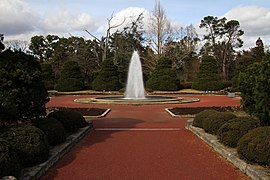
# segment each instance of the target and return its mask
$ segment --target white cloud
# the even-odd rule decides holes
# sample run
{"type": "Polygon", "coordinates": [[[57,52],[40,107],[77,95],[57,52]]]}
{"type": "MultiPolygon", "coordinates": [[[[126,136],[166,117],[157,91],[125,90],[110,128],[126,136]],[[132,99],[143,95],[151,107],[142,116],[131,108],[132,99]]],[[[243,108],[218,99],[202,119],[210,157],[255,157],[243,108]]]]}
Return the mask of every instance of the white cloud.
{"type": "Polygon", "coordinates": [[[5,34],[6,35],[14,35],[27,33],[32,31],[35,30],[35,24],[38,20],[38,19],[37,15],[33,12],[29,5],[25,3],[20,0],[1,0],[0,7],[0,32],[5,34]]]}
{"type": "Polygon", "coordinates": [[[240,6],[235,8],[234,8],[228,12],[224,15],[228,20],[234,19],[239,21],[240,23],[241,29],[244,30],[245,34],[244,34],[242,39],[244,40],[244,48],[247,49],[250,47],[254,47],[256,41],[260,36],[266,45],[270,43],[270,28],[269,24],[270,20],[270,9],[268,8],[253,6],[240,6]]]}
{"type": "Polygon", "coordinates": [[[70,10],[59,10],[58,13],[52,12],[48,14],[40,12],[35,12],[30,5],[25,2],[21,0],[1,0],[0,7],[0,33],[4,34],[6,40],[16,40],[14,39],[23,40],[27,40],[29,41],[32,36],[41,34],[45,35],[49,34],[56,34],[60,36],[67,36],[69,32],[72,34],[86,29],[90,31],[96,31],[99,26],[99,21],[93,19],[90,15],[83,12],[76,14],[72,14],[70,10]]]}
{"type": "MultiPolygon", "coordinates": [[[[143,13],[143,20],[144,28],[148,28],[145,26],[148,24],[149,20],[150,14],[146,9],[138,7],[129,7],[127,8],[122,10],[115,14],[111,20],[110,25],[112,27],[116,26],[116,28],[112,28],[111,30],[111,34],[112,33],[118,30],[120,31],[122,30],[128,25],[139,17],[139,15],[143,13]]],[[[104,30],[104,34],[105,34],[108,28],[108,24],[104,30]]]]}
{"type": "Polygon", "coordinates": [[[43,21],[41,25],[41,29],[46,32],[63,33],[65,33],[75,31],[83,31],[86,29],[90,31],[94,31],[98,29],[98,23],[94,20],[87,14],[86,13],[82,13],[78,15],[71,14],[69,11],[64,11],[54,15],[52,15],[48,17],[43,21]]]}

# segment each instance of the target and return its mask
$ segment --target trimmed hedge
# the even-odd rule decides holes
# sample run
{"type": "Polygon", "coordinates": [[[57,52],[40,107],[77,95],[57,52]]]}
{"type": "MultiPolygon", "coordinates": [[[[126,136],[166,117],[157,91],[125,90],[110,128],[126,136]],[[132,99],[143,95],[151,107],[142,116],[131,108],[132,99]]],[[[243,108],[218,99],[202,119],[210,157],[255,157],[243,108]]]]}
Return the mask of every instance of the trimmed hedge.
{"type": "Polygon", "coordinates": [[[78,112],[73,110],[65,109],[60,109],[62,110],[58,110],[51,112],[48,116],[56,119],[61,122],[65,129],[68,133],[73,133],[77,131],[80,128],[87,126],[88,123],[86,122],[84,117],[78,112]]]}
{"type": "Polygon", "coordinates": [[[4,129],[1,133],[0,138],[2,138],[8,142],[11,147],[15,150],[19,157],[22,164],[27,166],[36,164],[41,163],[45,161],[49,158],[49,145],[45,135],[41,130],[33,126],[29,125],[18,125],[16,126],[11,126],[4,129]]]}
{"type": "Polygon", "coordinates": [[[233,114],[228,112],[218,112],[216,113],[212,114],[208,116],[208,117],[203,120],[203,128],[205,131],[205,132],[216,135],[220,127],[224,124],[230,120],[237,117],[233,114]]]}
{"type": "Polygon", "coordinates": [[[241,159],[247,160],[247,161],[261,164],[265,165],[270,165],[270,126],[264,126],[266,127],[261,127],[251,130],[240,139],[237,145],[237,151],[241,159]]]}
{"type": "Polygon", "coordinates": [[[1,138],[0,139],[0,179],[5,176],[14,176],[18,178],[18,177],[20,174],[21,169],[22,169],[20,161],[17,155],[14,151],[9,145],[9,143],[5,140],[1,138]]]}
{"type": "Polygon", "coordinates": [[[193,126],[201,128],[203,128],[203,123],[204,119],[205,119],[210,115],[216,113],[218,113],[218,111],[214,110],[205,110],[197,114],[196,115],[193,121],[193,126]]]}
{"type": "Polygon", "coordinates": [[[48,139],[48,143],[53,146],[56,145],[57,145],[65,141],[66,139],[66,134],[65,129],[61,123],[57,120],[53,118],[49,117],[41,119],[40,119],[34,123],[34,125],[43,131],[47,138],[48,139]]]}
{"type": "Polygon", "coordinates": [[[260,121],[251,117],[239,117],[231,120],[222,125],[217,134],[221,143],[222,143],[225,145],[232,147],[236,147],[238,142],[240,138],[251,130],[260,126],[260,121]]]}

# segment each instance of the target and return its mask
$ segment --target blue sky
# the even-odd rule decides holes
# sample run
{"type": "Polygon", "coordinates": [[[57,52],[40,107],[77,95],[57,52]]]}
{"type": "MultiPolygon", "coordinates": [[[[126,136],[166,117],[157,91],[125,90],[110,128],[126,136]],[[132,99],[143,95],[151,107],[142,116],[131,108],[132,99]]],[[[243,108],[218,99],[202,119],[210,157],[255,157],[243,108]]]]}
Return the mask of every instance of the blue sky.
{"type": "MultiPolygon", "coordinates": [[[[107,18],[109,18],[114,11],[114,16],[122,16],[129,15],[130,11],[135,12],[140,11],[129,7],[138,7],[148,12],[152,11],[155,4],[155,0],[0,0],[0,33],[5,33],[5,40],[18,39],[29,40],[31,36],[39,34],[45,35],[50,33],[62,36],[68,36],[68,32],[75,35],[82,34],[87,35],[82,30],[87,29],[94,34],[101,36],[106,26],[107,18]]],[[[191,24],[197,26],[203,17],[210,15],[221,17],[225,16],[229,19],[235,19],[239,21],[242,29],[246,32],[244,38],[246,48],[253,45],[259,36],[264,40],[265,44],[270,44],[270,0],[160,0],[161,5],[165,10],[168,17],[173,21],[183,26],[191,24]]],[[[202,30],[197,29],[199,33],[202,30]]]]}

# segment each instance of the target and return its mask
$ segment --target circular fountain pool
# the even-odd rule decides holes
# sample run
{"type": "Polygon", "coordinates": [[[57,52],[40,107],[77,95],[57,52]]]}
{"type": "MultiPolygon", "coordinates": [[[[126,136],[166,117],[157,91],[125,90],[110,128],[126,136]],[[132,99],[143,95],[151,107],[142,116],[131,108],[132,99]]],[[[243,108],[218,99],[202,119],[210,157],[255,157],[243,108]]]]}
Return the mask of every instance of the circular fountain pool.
{"type": "Polygon", "coordinates": [[[125,98],[122,96],[107,96],[107,97],[87,98],[83,98],[75,99],[74,101],[78,103],[89,104],[116,104],[135,105],[154,104],[173,104],[184,103],[197,102],[200,100],[197,98],[186,98],[178,97],[158,96],[146,96],[146,98],[140,99],[131,99],[125,98]]]}

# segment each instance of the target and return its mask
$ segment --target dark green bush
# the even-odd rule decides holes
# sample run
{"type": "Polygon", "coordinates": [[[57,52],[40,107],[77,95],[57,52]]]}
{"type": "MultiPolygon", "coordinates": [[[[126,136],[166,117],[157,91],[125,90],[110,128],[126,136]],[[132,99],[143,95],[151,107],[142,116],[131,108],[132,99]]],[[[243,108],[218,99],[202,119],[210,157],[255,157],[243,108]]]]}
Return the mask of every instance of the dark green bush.
{"type": "Polygon", "coordinates": [[[220,142],[231,147],[236,147],[238,142],[241,137],[249,131],[260,126],[260,121],[257,119],[256,119],[249,117],[239,117],[231,120],[222,125],[220,129],[218,131],[218,135],[220,142]]]}
{"type": "Polygon", "coordinates": [[[8,124],[22,119],[26,121],[33,119],[45,114],[45,106],[47,99],[48,94],[46,89],[42,80],[41,69],[39,62],[32,56],[19,51],[13,52],[10,49],[0,53],[0,106],[0,124],[8,124]]]}
{"type": "Polygon", "coordinates": [[[177,76],[175,72],[172,68],[172,61],[169,59],[165,57],[163,57],[159,59],[158,62],[156,69],[154,71],[150,76],[146,83],[146,87],[153,90],[168,91],[172,91],[179,90],[180,86],[180,81],[177,77],[177,76]]]}
{"type": "Polygon", "coordinates": [[[47,138],[49,144],[53,146],[56,145],[57,145],[65,141],[66,139],[66,134],[65,129],[62,124],[57,120],[53,118],[48,117],[46,118],[40,119],[35,122],[34,125],[43,131],[47,138]]]}
{"type": "Polygon", "coordinates": [[[19,157],[22,164],[25,165],[31,165],[44,162],[45,161],[49,158],[49,147],[48,142],[44,133],[39,129],[33,126],[29,125],[18,125],[16,126],[11,126],[6,128],[2,130],[0,137],[6,140],[14,150],[15,150],[19,157]]]}
{"type": "Polygon", "coordinates": [[[218,71],[218,68],[217,63],[214,57],[209,55],[204,55],[202,58],[202,62],[200,66],[199,71],[192,85],[192,88],[195,89],[207,91],[207,90],[211,90],[211,91],[215,90],[219,90],[223,88],[223,84],[221,80],[221,77],[218,71]]]}
{"type": "Polygon", "coordinates": [[[79,128],[84,127],[87,125],[87,122],[86,122],[84,117],[78,112],[73,110],[64,109],[58,110],[51,112],[48,116],[56,119],[61,122],[65,129],[68,133],[72,133],[76,132],[79,128]]]}
{"type": "Polygon", "coordinates": [[[204,119],[205,119],[210,115],[216,113],[218,113],[218,111],[214,110],[205,110],[197,114],[196,115],[193,121],[193,126],[201,128],[203,128],[203,123],[204,119]]]}
{"type": "Polygon", "coordinates": [[[221,126],[230,120],[237,117],[233,114],[228,112],[219,112],[210,115],[204,120],[203,121],[203,128],[205,131],[206,132],[212,134],[217,134],[218,131],[221,126]]]}
{"type": "Polygon", "coordinates": [[[240,157],[241,158],[247,160],[247,161],[256,163],[270,165],[270,126],[266,126],[264,127],[260,127],[252,130],[243,136],[242,136],[237,145],[237,151],[240,157]]]}
{"type": "Polygon", "coordinates": [[[115,66],[112,59],[106,59],[102,64],[101,70],[97,76],[92,83],[93,90],[101,91],[105,90],[106,91],[117,91],[122,88],[121,84],[119,80],[119,73],[117,69],[117,66],[115,66]]]}
{"type": "Polygon", "coordinates": [[[269,104],[270,98],[270,83],[269,79],[270,73],[270,54],[268,53],[261,62],[250,65],[244,71],[239,74],[239,89],[241,92],[241,102],[245,111],[246,111],[250,114],[257,116],[261,121],[264,125],[270,125],[270,108],[269,104]]]}
{"type": "Polygon", "coordinates": [[[7,141],[1,138],[0,139],[0,179],[5,176],[13,176],[18,177],[20,173],[22,167],[19,159],[17,155],[14,151],[9,145],[7,141]]]}
{"type": "Polygon", "coordinates": [[[55,87],[56,90],[61,91],[75,91],[82,90],[84,87],[84,81],[82,75],[81,70],[78,63],[74,61],[67,61],[64,65],[62,71],[61,70],[61,75],[58,83],[55,87]]]}

